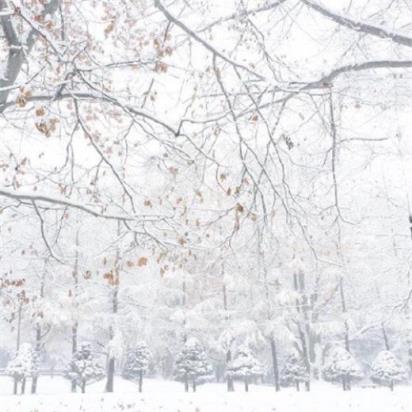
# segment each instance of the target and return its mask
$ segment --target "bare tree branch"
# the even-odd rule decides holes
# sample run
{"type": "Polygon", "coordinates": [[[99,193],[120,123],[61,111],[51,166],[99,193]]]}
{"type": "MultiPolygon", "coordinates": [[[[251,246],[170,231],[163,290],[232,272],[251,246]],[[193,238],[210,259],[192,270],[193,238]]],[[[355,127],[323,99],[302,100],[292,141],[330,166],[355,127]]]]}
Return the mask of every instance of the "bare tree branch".
{"type": "Polygon", "coordinates": [[[385,39],[389,39],[395,43],[412,48],[412,38],[404,35],[399,34],[377,26],[357,21],[332,11],[325,7],[313,2],[312,0],[299,0],[304,4],[313,10],[341,25],[355,31],[362,32],[367,34],[385,39]]]}

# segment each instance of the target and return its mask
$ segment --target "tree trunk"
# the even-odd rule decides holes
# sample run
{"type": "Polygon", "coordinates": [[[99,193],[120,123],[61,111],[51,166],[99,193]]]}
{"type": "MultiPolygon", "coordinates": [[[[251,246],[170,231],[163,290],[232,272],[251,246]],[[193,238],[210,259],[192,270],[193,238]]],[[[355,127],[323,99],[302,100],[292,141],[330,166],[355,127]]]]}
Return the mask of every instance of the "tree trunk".
{"type": "Polygon", "coordinates": [[[25,393],[26,379],[27,378],[23,378],[22,380],[21,387],[21,394],[24,394],[25,393]]]}
{"type": "MultiPolygon", "coordinates": [[[[20,347],[21,333],[22,310],[22,308],[23,303],[19,302],[18,315],[17,327],[16,346],[16,355],[18,352],[20,347]]],[[[13,394],[17,395],[18,391],[18,378],[14,376],[13,387],[13,394]]]]}
{"type": "MultiPolygon", "coordinates": [[[[114,316],[118,313],[118,309],[119,301],[118,302],[120,279],[120,251],[117,247],[116,254],[115,267],[114,274],[112,300],[112,313],[114,316]]],[[[109,355],[110,357],[108,363],[107,371],[106,392],[113,392],[114,390],[115,359],[110,353],[109,355]]],[[[110,327],[109,333],[110,339],[114,339],[114,332],[113,327],[110,327]]],[[[121,232],[120,227],[120,221],[117,228],[117,233],[119,236],[121,232]]]]}
{"type": "Polygon", "coordinates": [[[279,370],[278,365],[277,352],[276,343],[273,337],[271,335],[270,342],[272,358],[273,370],[275,387],[276,391],[280,391],[280,390],[279,370]]]}
{"type": "Polygon", "coordinates": [[[394,383],[392,380],[390,383],[390,390],[393,391],[394,391],[394,383]]]}
{"type": "Polygon", "coordinates": [[[195,379],[193,379],[192,384],[192,388],[193,392],[196,392],[196,383],[195,379]]]}
{"type": "Polygon", "coordinates": [[[300,385],[298,380],[297,379],[295,383],[297,392],[301,391],[300,390],[300,385]]]}
{"type": "Polygon", "coordinates": [[[248,392],[249,390],[249,385],[248,378],[249,377],[245,376],[244,381],[245,388],[245,392],[248,392]]]}
{"type": "Polygon", "coordinates": [[[140,370],[139,373],[139,393],[143,392],[142,391],[143,377],[143,370],[140,370]]]}
{"type": "MultiPolygon", "coordinates": [[[[36,362],[40,356],[41,348],[41,338],[42,340],[41,332],[41,328],[39,324],[37,324],[36,327],[36,337],[35,350],[36,362]]],[[[31,393],[34,394],[36,393],[37,389],[38,375],[38,371],[36,371],[36,372],[32,379],[31,386],[31,393]]],[[[41,293],[42,298],[43,297],[43,293],[41,293]]]]}
{"type": "MultiPolygon", "coordinates": [[[[79,283],[78,271],[79,255],[79,230],[77,230],[76,235],[75,243],[76,247],[75,257],[74,268],[72,276],[73,276],[74,290],[74,296],[76,297],[78,293],[79,283]]],[[[78,322],[74,321],[72,328],[72,360],[77,351],[78,341],[78,322]]],[[[77,391],[77,385],[74,377],[71,381],[71,392],[74,393],[77,391]]]]}
{"type": "Polygon", "coordinates": [[[346,391],[346,381],[345,377],[342,377],[342,385],[343,391],[346,391]]]}
{"type": "Polygon", "coordinates": [[[81,383],[81,391],[83,394],[86,393],[86,382],[84,379],[81,383]]]}
{"type": "Polygon", "coordinates": [[[188,377],[186,373],[184,377],[184,382],[185,392],[188,392],[189,390],[189,386],[188,377]]]}
{"type": "MultiPolygon", "coordinates": [[[[234,385],[233,378],[230,374],[228,375],[227,376],[227,391],[229,392],[233,392],[234,390],[234,385]]],[[[226,354],[226,364],[227,366],[230,362],[232,358],[231,352],[229,349],[226,354]]]]}
{"type": "Polygon", "coordinates": [[[114,390],[114,383],[115,363],[115,359],[112,357],[111,357],[108,362],[107,373],[107,378],[105,390],[107,392],[113,392],[114,390]]]}
{"type": "MultiPolygon", "coordinates": [[[[77,338],[78,324],[79,323],[75,322],[72,327],[72,359],[77,351],[77,338]]],[[[74,393],[77,391],[77,387],[76,380],[75,378],[72,378],[71,383],[71,392],[74,393]]]]}

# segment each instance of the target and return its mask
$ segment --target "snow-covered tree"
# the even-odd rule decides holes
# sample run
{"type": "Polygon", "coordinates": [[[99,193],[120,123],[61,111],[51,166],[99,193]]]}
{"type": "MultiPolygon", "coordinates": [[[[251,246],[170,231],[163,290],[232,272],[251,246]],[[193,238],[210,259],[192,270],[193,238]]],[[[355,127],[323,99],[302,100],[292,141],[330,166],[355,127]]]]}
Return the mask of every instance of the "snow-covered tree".
{"type": "Polygon", "coordinates": [[[225,373],[235,378],[244,380],[245,390],[248,393],[250,379],[254,377],[261,376],[263,375],[263,369],[262,365],[250,348],[246,345],[242,345],[237,351],[233,360],[229,364],[225,373]]]}
{"type": "Polygon", "coordinates": [[[23,343],[20,347],[15,357],[8,364],[6,370],[6,374],[12,376],[17,383],[21,383],[21,392],[23,395],[25,391],[26,381],[28,378],[32,378],[37,375],[38,368],[38,364],[35,352],[34,352],[31,344],[27,343],[23,343]]]}
{"type": "Polygon", "coordinates": [[[123,372],[123,377],[127,379],[134,380],[138,379],[139,387],[139,392],[142,392],[143,376],[148,368],[151,357],[151,354],[145,342],[139,342],[134,348],[130,349],[127,353],[127,357],[123,372]]]}
{"type": "Polygon", "coordinates": [[[185,391],[187,392],[189,388],[189,382],[191,382],[193,390],[195,393],[197,384],[207,380],[212,374],[212,369],[207,357],[206,353],[203,347],[197,339],[191,336],[185,343],[181,351],[178,355],[175,362],[175,375],[176,379],[184,382],[185,386],[185,391]]]}
{"type": "Polygon", "coordinates": [[[296,353],[291,353],[287,358],[283,367],[281,371],[281,379],[282,385],[287,386],[295,385],[298,392],[300,389],[300,383],[304,383],[308,382],[310,378],[309,373],[305,364],[302,358],[296,353]]]}
{"type": "Polygon", "coordinates": [[[389,386],[392,391],[394,387],[394,384],[403,381],[407,378],[407,374],[405,369],[399,360],[391,351],[386,350],[380,352],[375,359],[372,365],[370,378],[371,377],[372,381],[380,383],[380,384],[389,386]]]}
{"type": "Polygon", "coordinates": [[[85,393],[87,384],[100,379],[104,376],[104,369],[95,358],[92,352],[91,345],[88,343],[82,343],[79,350],[75,352],[66,372],[66,377],[72,381],[74,380],[78,386],[80,386],[82,393],[85,393]]]}
{"type": "Polygon", "coordinates": [[[323,366],[323,375],[326,380],[336,382],[338,381],[342,383],[343,390],[351,390],[351,381],[362,377],[362,371],[359,365],[351,353],[341,346],[335,346],[330,349],[323,366]]]}

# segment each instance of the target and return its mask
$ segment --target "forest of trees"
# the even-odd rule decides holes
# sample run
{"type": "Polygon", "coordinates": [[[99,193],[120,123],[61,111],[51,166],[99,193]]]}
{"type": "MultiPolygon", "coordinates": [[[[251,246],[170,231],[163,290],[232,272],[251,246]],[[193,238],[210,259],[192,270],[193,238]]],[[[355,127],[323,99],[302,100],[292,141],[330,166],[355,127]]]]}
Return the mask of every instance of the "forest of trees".
{"type": "Polygon", "coordinates": [[[394,386],[412,377],[412,146],[410,117],[412,92],[412,3],[401,0],[0,0],[0,365],[1,371],[11,377],[10,393],[35,393],[43,370],[64,374],[72,391],[87,391],[87,384],[104,378],[106,392],[115,392],[117,375],[135,381],[143,392],[145,375],[178,380],[187,392],[206,382],[227,382],[227,390],[248,390],[251,382],[309,390],[316,380],[332,381],[348,391],[356,384],[394,386]]]}

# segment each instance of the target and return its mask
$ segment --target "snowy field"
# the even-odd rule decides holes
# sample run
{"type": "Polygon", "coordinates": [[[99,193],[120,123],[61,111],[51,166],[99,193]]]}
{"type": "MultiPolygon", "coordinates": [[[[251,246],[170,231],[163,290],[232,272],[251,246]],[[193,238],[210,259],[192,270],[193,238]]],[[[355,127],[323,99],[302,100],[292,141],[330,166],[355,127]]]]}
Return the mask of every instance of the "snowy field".
{"type": "Polygon", "coordinates": [[[1,377],[0,412],[152,412],[273,412],[389,412],[412,411],[412,387],[397,387],[392,394],[387,388],[355,388],[350,392],[342,392],[340,388],[327,384],[317,384],[310,393],[302,392],[297,393],[292,389],[286,389],[277,394],[271,386],[257,386],[251,385],[249,393],[242,392],[243,387],[239,383],[234,393],[226,393],[224,384],[209,384],[199,387],[197,393],[184,393],[180,383],[150,379],[146,380],[143,394],[137,393],[137,388],[134,384],[117,378],[116,393],[110,394],[103,393],[104,381],[88,386],[89,393],[84,395],[68,393],[69,386],[67,381],[59,377],[52,378],[42,377],[39,381],[39,395],[9,396],[13,383],[7,378],[1,377]]]}

